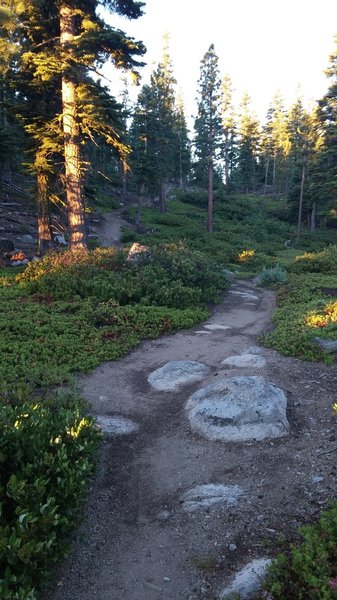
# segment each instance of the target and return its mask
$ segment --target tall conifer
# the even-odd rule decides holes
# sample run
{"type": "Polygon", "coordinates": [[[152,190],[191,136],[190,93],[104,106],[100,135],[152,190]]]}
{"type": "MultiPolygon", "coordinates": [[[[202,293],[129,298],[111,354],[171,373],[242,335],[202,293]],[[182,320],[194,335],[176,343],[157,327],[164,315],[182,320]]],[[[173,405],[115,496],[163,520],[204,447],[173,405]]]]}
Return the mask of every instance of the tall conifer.
{"type": "Polygon", "coordinates": [[[214,166],[222,141],[221,137],[222,135],[220,105],[220,92],[221,82],[219,72],[218,57],[215,52],[214,46],[212,43],[201,61],[200,70],[200,77],[198,83],[198,113],[195,122],[195,150],[197,158],[196,169],[196,178],[204,185],[207,181],[208,195],[208,212],[207,229],[210,234],[213,230],[213,186],[214,166]]]}

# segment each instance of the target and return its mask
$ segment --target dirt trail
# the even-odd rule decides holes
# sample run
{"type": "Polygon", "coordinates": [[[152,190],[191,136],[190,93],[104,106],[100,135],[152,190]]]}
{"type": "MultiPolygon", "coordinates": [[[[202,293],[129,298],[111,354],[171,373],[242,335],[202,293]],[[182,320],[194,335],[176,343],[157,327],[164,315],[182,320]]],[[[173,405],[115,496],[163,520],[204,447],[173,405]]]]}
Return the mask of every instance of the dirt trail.
{"type": "Polygon", "coordinates": [[[118,209],[111,212],[105,213],[102,216],[102,222],[95,224],[95,230],[99,237],[100,243],[101,246],[106,247],[113,246],[118,248],[122,246],[120,241],[121,233],[121,226],[127,226],[128,224],[121,216],[121,209],[118,209]]]}
{"type": "Polygon", "coordinates": [[[260,351],[268,366],[258,371],[225,367],[220,362],[230,355],[240,353],[257,343],[257,336],[269,327],[274,303],[274,292],[255,288],[252,283],[235,284],[207,323],[227,325],[232,329],[207,331],[202,325],[153,341],[148,341],[120,361],[102,364],[93,374],[81,377],[81,383],[95,415],[123,415],[140,425],[138,431],[124,436],[106,438],[102,448],[101,463],[87,503],[84,520],[70,556],[58,571],[55,588],[45,593],[44,600],[215,600],[229,577],[251,559],[273,555],[280,535],[292,534],[297,526],[316,516],[329,499],[336,496],[336,471],[334,449],[336,445],[336,422],[331,410],[331,403],[335,398],[336,368],[283,357],[266,348],[260,351]],[[272,441],[231,443],[209,441],[193,433],[184,408],[187,398],[196,390],[221,378],[237,375],[261,375],[284,390],[288,398],[289,436],[272,441]],[[201,383],[191,385],[177,393],[157,392],[147,382],[147,375],[170,360],[197,360],[210,366],[210,375],[201,383]],[[220,503],[188,514],[182,510],[181,495],[196,485],[210,483],[239,484],[245,491],[237,504],[229,508],[220,503]],[[255,295],[256,299],[245,296],[244,292],[255,295]]]}

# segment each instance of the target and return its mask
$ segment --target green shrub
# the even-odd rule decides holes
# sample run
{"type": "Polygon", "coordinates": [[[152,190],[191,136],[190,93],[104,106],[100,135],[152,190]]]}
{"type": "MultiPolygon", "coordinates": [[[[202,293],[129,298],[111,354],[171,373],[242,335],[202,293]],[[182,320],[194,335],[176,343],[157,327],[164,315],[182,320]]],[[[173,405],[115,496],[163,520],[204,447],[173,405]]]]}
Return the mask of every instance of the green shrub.
{"type": "Polygon", "coordinates": [[[337,503],[334,503],[330,509],[323,514],[319,522],[313,525],[302,527],[300,531],[303,541],[299,546],[292,545],[287,553],[282,553],[272,564],[268,571],[267,579],[264,584],[265,589],[269,591],[273,600],[335,600],[337,596],[336,557],[337,527],[337,503]]]}
{"type": "Polygon", "coordinates": [[[79,508],[86,493],[88,477],[92,474],[94,453],[99,436],[91,418],[85,416],[83,403],[76,393],[64,392],[42,397],[35,394],[26,387],[22,386],[1,392],[0,400],[0,424],[1,428],[0,451],[0,594],[1,600],[32,600],[36,598],[36,588],[49,571],[51,566],[65,553],[64,536],[72,530],[77,519],[79,508]]]}
{"type": "Polygon", "coordinates": [[[317,253],[306,253],[296,258],[292,268],[292,271],[296,273],[303,273],[316,272],[337,275],[337,245],[332,245],[317,253]]]}
{"type": "Polygon", "coordinates": [[[287,281],[287,274],[285,270],[278,264],[274,265],[276,266],[270,267],[263,267],[263,268],[259,276],[260,281],[262,285],[266,285],[285,284],[287,281]]]}
{"type": "Polygon", "coordinates": [[[300,275],[290,274],[288,284],[278,292],[278,307],[273,315],[273,321],[274,327],[272,331],[263,337],[263,342],[288,356],[296,356],[308,360],[324,360],[330,364],[334,358],[322,351],[314,342],[316,335],[328,339],[336,339],[337,331],[335,323],[322,324],[322,320],[313,318],[316,313],[319,317],[332,302],[326,290],[337,288],[337,276],[314,273],[309,273],[300,275]]]}

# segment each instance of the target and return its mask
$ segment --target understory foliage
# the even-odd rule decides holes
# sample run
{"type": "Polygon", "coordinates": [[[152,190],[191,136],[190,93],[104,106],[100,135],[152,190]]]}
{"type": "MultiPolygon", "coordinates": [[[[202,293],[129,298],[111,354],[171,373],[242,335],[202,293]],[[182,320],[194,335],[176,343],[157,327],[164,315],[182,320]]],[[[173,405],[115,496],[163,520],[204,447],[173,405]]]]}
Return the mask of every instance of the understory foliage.
{"type": "Polygon", "coordinates": [[[0,325],[1,339],[6,340],[0,368],[0,380],[9,382],[23,380],[43,385],[57,383],[68,379],[70,374],[77,371],[89,371],[103,361],[116,359],[126,353],[143,339],[156,337],[176,329],[192,326],[209,315],[205,305],[219,300],[221,290],[226,289],[227,283],[223,270],[202,254],[173,246],[154,250],[147,257],[141,257],[135,262],[128,261],[125,253],[110,249],[87,252],[79,251],[48,255],[43,260],[30,263],[24,272],[13,278],[3,278],[0,290],[0,325]]]}
{"type": "Polygon", "coordinates": [[[87,489],[87,480],[93,470],[93,457],[99,436],[91,417],[85,416],[83,403],[75,391],[50,394],[41,397],[24,385],[17,385],[0,392],[0,424],[1,428],[0,451],[0,594],[1,600],[35,600],[37,596],[36,587],[48,573],[51,567],[65,552],[64,536],[72,530],[77,519],[78,511],[87,489]]]}
{"type": "Polygon", "coordinates": [[[336,555],[337,523],[337,503],[335,502],[329,510],[322,515],[318,523],[300,528],[302,542],[299,546],[292,545],[287,552],[281,554],[272,564],[264,586],[271,594],[266,597],[272,600],[335,600],[337,596],[336,555]]]}
{"type": "Polygon", "coordinates": [[[331,246],[320,252],[316,253],[307,253],[297,258],[290,268],[288,285],[278,293],[278,307],[273,316],[274,329],[263,338],[264,342],[286,355],[299,357],[310,360],[318,360],[323,359],[327,362],[333,362],[333,356],[327,356],[315,342],[317,337],[335,341],[337,337],[337,275],[336,246],[331,246]]]}

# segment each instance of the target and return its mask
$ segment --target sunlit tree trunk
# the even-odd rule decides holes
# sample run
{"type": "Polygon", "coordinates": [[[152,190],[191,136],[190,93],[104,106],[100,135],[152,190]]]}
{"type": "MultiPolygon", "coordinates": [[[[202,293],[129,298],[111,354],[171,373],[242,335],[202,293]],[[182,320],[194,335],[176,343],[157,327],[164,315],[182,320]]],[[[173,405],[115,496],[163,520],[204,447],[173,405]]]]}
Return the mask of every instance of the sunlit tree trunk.
{"type": "Polygon", "coordinates": [[[37,187],[36,196],[38,211],[38,250],[39,254],[42,254],[52,247],[52,237],[50,227],[50,220],[47,191],[48,189],[48,178],[44,170],[42,170],[37,173],[37,187]]]}
{"type": "Polygon", "coordinates": [[[305,163],[303,163],[302,170],[301,183],[300,194],[299,205],[298,218],[297,233],[296,238],[298,239],[300,238],[301,228],[302,215],[303,205],[304,185],[305,181],[305,163]]]}
{"type": "MultiPolygon", "coordinates": [[[[79,129],[77,121],[76,108],[76,85],[65,64],[65,69],[62,78],[62,91],[64,146],[67,202],[69,231],[69,237],[70,249],[81,248],[86,248],[85,215],[82,194],[80,164],[80,148],[79,129]]],[[[74,42],[75,32],[75,19],[76,15],[73,8],[66,3],[62,3],[60,7],[60,41],[62,49],[71,53],[70,45],[74,42]]]]}
{"type": "Polygon", "coordinates": [[[214,232],[213,231],[213,164],[212,157],[209,157],[208,164],[208,210],[207,231],[210,233],[214,232]]]}

